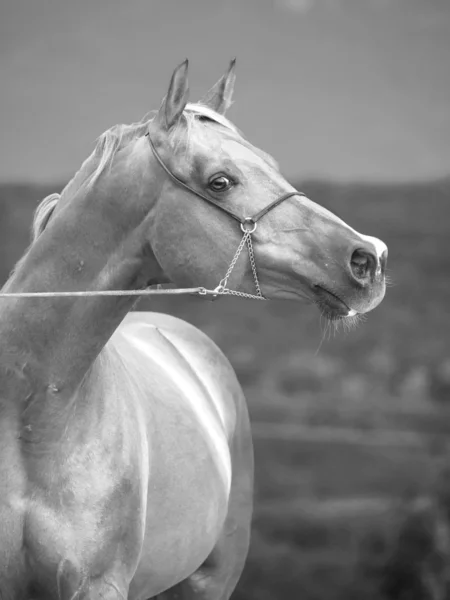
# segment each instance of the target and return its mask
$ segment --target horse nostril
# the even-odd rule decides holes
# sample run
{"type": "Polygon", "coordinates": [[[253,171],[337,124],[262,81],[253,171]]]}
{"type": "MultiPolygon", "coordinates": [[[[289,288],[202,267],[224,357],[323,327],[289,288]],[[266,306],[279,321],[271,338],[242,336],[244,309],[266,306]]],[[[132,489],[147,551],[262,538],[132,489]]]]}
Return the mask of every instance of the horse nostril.
{"type": "Polygon", "coordinates": [[[361,282],[365,282],[374,278],[376,270],[377,262],[376,258],[372,254],[367,251],[362,249],[358,249],[353,252],[350,262],[351,271],[356,280],[361,282]]]}

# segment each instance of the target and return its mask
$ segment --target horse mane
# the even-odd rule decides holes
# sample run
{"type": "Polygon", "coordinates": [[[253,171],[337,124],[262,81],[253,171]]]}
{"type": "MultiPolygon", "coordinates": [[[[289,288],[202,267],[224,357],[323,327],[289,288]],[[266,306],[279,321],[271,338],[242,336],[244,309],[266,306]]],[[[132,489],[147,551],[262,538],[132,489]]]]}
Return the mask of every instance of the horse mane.
{"type": "MultiPolygon", "coordinates": [[[[141,137],[147,133],[148,125],[155,117],[158,111],[152,111],[145,115],[141,121],[129,125],[121,124],[116,125],[102,133],[97,139],[94,151],[83,164],[80,170],[94,155],[98,160],[98,164],[90,176],[88,185],[92,186],[95,182],[111,165],[117,152],[132,141],[141,137]]],[[[183,118],[170,133],[171,140],[180,139],[178,134],[183,123],[187,133],[187,144],[189,145],[194,122],[200,120],[214,122],[234,132],[239,131],[227,118],[208,107],[198,103],[188,103],[183,114],[183,118]]],[[[43,199],[36,209],[32,227],[33,243],[45,229],[59,200],[71,184],[79,172],[79,170],[66,185],[60,194],[54,193],[43,199]]]]}

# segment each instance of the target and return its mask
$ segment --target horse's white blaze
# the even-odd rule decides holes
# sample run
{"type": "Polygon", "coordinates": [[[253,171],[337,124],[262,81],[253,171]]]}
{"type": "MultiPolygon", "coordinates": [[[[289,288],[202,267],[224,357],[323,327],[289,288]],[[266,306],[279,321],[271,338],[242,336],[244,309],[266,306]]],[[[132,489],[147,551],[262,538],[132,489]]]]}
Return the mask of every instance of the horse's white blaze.
{"type": "Polygon", "coordinates": [[[365,235],[361,234],[357,233],[363,240],[372,244],[375,248],[378,260],[379,259],[380,259],[382,255],[386,250],[387,252],[387,247],[385,243],[379,239],[375,237],[365,235]]]}
{"type": "Polygon", "coordinates": [[[185,375],[175,366],[171,366],[164,358],[164,353],[159,353],[137,335],[128,327],[124,334],[136,349],[137,348],[159,367],[166,372],[170,379],[180,390],[180,398],[188,402],[193,414],[195,415],[205,434],[209,439],[213,457],[218,467],[219,472],[222,477],[228,494],[231,488],[232,469],[230,452],[227,439],[223,414],[215,409],[215,401],[212,407],[209,399],[199,392],[199,385],[193,382],[191,377],[185,375]]]}
{"type": "Polygon", "coordinates": [[[376,237],[368,236],[360,233],[330,211],[324,207],[315,203],[306,196],[297,196],[292,199],[297,202],[310,207],[316,215],[321,215],[327,218],[332,218],[337,223],[344,227],[358,237],[365,244],[369,243],[373,247],[378,260],[379,260],[385,251],[387,251],[387,247],[385,243],[376,237]]]}
{"type": "MultiPolygon", "coordinates": [[[[337,216],[333,215],[337,222],[346,227],[350,231],[362,240],[362,242],[371,244],[375,251],[378,261],[386,250],[387,252],[387,247],[385,243],[379,239],[375,237],[362,234],[357,231],[337,216]]],[[[322,209],[327,211],[327,209],[322,209]]],[[[328,214],[333,214],[332,212],[328,214]]]]}
{"type": "MultiPolygon", "coordinates": [[[[387,249],[386,243],[375,237],[365,235],[360,233],[350,226],[345,222],[337,216],[333,215],[337,222],[344,226],[355,235],[360,238],[362,242],[368,243],[372,245],[376,253],[377,259],[380,259],[382,255],[387,249]]],[[[333,214],[328,211],[322,207],[321,208],[329,214],[333,214]]],[[[302,201],[303,197],[299,200],[302,201]]],[[[315,210],[319,213],[320,211],[315,210]]]]}

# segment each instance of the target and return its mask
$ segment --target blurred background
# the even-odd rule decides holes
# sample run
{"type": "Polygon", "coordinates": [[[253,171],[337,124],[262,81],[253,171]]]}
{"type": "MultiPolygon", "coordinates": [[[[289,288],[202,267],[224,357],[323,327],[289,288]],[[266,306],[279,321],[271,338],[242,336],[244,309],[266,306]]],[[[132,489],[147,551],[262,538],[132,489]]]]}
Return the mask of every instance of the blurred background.
{"type": "Polygon", "coordinates": [[[324,337],[317,309],[288,302],[255,303],[230,299],[211,304],[197,299],[163,299],[142,303],[139,308],[166,311],[196,324],[219,344],[233,364],[247,396],[253,424],[256,456],[256,502],[252,545],[247,565],[234,597],[238,600],[291,598],[304,600],[363,599],[449,599],[450,531],[448,516],[450,501],[448,435],[450,423],[450,6],[448,0],[206,0],[77,0],[4,0],[0,9],[0,130],[0,285],[27,246],[33,210],[45,195],[61,189],[93,149],[95,138],[114,123],[131,123],[159,105],[174,67],[188,56],[192,99],[197,100],[222,75],[231,57],[238,57],[235,102],[229,115],[252,142],[273,154],[292,183],[362,232],[382,238],[389,247],[389,271],[394,283],[382,304],[355,331],[324,337]]]}

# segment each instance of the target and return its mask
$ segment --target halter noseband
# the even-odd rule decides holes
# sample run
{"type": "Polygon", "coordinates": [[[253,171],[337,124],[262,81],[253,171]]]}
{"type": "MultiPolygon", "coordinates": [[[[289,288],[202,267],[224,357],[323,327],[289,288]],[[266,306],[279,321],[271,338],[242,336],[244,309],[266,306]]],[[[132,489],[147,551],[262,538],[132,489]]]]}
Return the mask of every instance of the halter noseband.
{"type": "Polygon", "coordinates": [[[226,273],[224,277],[214,291],[219,295],[233,295],[241,297],[257,299],[265,299],[261,291],[257,273],[251,236],[256,230],[258,221],[269,212],[286,200],[294,196],[306,196],[303,192],[297,191],[289,192],[277,198],[261,210],[251,217],[241,217],[226,207],[207,196],[189,186],[172,173],[166,165],[158,153],[148,132],[147,134],[148,140],[153,153],[159,164],[170,178],[181,187],[205,201],[215,206],[240,223],[240,227],[243,234],[241,241],[226,273]],[[249,294],[233,290],[226,287],[228,280],[241,253],[245,245],[247,245],[248,252],[257,295],[249,294]]]}

